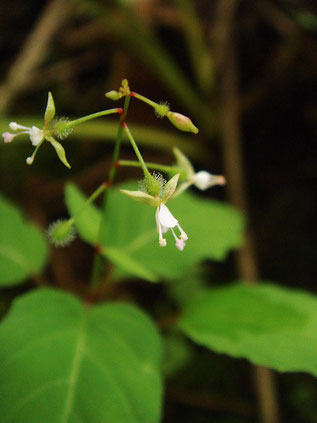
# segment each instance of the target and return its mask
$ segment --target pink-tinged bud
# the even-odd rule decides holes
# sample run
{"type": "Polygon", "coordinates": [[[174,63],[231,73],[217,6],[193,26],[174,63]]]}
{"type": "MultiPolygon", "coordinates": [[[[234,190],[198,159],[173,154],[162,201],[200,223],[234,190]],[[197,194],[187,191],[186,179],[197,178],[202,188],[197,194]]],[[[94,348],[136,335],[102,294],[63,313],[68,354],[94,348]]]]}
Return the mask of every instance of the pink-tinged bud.
{"type": "Polygon", "coordinates": [[[4,132],[3,134],[2,132],[2,136],[3,138],[5,143],[10,143],[13,139],[15,136],[15,134],[12,134],[8,132],[4,132]]]}
{"type": "Polygon", "coordinates": [[[167,116],[171,123],[177,128],[182,131],[188,132],[192,132],[196,135],[199,131],[197,127],[196,127],[188,117],[178,113],[174,112],[169,112],[168,111],[167,116]]]}

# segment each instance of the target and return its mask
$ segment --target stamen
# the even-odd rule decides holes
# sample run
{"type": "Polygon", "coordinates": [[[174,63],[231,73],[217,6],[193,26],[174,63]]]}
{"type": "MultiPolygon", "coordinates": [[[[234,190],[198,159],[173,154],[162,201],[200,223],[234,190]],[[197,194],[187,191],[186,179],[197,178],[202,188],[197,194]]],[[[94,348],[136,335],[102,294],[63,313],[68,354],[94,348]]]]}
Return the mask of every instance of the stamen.
{"type": "Polygon", "coordinates": [[[2,136],[3,138],[5,143],[10,143],[16,135],[19,135],[17,134],[13,134],[8,132],[4,132],[3,134],[2,132],[2,136]]]}
{"type": "Polygon", "coordinates": [[[176,235],[173,229],[171,227],[171,230],[176,242],[176,244],[175,244],[177,248],[181,251],[183,250],[186,244],[185,245],[185,240],[183,239],[179,239],[176,235]]]}
{"type": "Polygon", "coordinates": [[[180,237],[182,240],[186,241],[188,240],[188,236],[187,235],[183,230],[179,224],[177,224],[177,226],[181,234],[180,237]]]}
{"type": "Polygon", "coordinates": [[[15,123],[17,122],[10,122],[9,125],[10,129],[15,130],[15,131],[21,129],[29,130],[31,128],[15,123]]]}
{"type": "Polygon", "coordinates": [[[159,243],[160,247],[166,247],[167,243],[165,238],[161,237],[160,239],[159,237],[159,243]]]}
{"type": "Polygon", "coordinates": [[[26,162],[28,165],[32,165],[35,158],[37,152],[39,148],[43,141],[43,139],[36,147],[32,155],[33,156],[27,157],[26,162]]]}

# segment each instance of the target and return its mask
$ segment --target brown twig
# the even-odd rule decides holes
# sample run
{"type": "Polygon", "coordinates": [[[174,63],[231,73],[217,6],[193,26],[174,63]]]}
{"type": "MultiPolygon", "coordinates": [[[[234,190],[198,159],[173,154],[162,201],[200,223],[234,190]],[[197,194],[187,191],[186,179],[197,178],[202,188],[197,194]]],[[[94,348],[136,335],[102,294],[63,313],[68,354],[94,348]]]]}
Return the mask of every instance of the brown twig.
{"type": "MultiPolygon", "coordinates": [[[[229,182],[228,189],[230,201],[238,208],[248,215],[248,202],[246,194],[246,188],[243,159],[241,148],[241,128],[238,83],[238,68],[235,57],[236,50],[234,42],[233,30],[237,9],[239,4],[239,0],[224,0],[219,2],[215,35],[218,59],[221,75],[221,103],[220,120],[222,128],[222,140],[224,156],[225,172],[229,182]]],[[[264,423],[277,423],[279,418],[273,374],[269,369],[258,366],[253,369],[260,406],[261,418],[264,423]]],[[[240,276],[246,283],[256,283],[259,277],[259,273],[254,249],[252,232],[248,229],[244,245],[237,254],[237,265],[240,276]]]]}
{"type": "Polygon", "coordinates": [[[214,411],[219,413],[223,413],[237,415],[245,417],[254,417],[255,411],[250,405],[241,401],[230,398],[226,398],[220,395],[212,394],[209,392],[198,392],[191,389],[184,389],[177,387],[168,387],[166,395],[167,399],[178,403],[197,408],[214,411]]]}

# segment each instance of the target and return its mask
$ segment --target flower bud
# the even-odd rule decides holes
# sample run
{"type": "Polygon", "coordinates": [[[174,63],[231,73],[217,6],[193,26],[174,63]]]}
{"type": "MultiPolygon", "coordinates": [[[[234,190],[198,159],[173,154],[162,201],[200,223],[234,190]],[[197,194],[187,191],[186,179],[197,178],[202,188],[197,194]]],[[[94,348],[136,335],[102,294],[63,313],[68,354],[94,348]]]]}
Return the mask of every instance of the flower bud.
{"type": "Polygon", "coordinates": [[[75,230],[73,225],[71,221],[67,220],[58,220],[52,223],[49,227],[47,233],[49,240],[57,247],[63,247],[67,246],[74,240],[75,236],[75,230]]]}
{"type": "Polygon", "coordinates": [[[168,118],[173,125],[180,130],[186,132],[193,132],[195,135],[199,132],[198,128],[195,126],[189,118],[181,114],[174,112],[168,112],[167,115],[168,118]]]}
{"type": "Polygon", "coordinates": [[[118,100],[122,98],[123,96],[124,95],[120,92],[113,90],[110,91],[106,93],[105,94],[106,97],[112,100],[118,100]]]}

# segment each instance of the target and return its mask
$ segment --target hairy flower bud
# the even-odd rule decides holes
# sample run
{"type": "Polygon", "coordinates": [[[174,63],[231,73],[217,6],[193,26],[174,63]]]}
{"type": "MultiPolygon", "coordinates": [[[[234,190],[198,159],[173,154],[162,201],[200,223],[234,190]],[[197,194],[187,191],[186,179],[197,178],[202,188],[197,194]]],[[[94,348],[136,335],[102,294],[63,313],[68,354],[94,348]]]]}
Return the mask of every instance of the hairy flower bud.
{"type": "Polygon", "coordinates": [[[74,240],[76,232],[72,223],[68,220],[58,220],[52,223],[47,230],[47,234],[50,241],[57,247],[63,247],[67,246],[74,240]]]}

